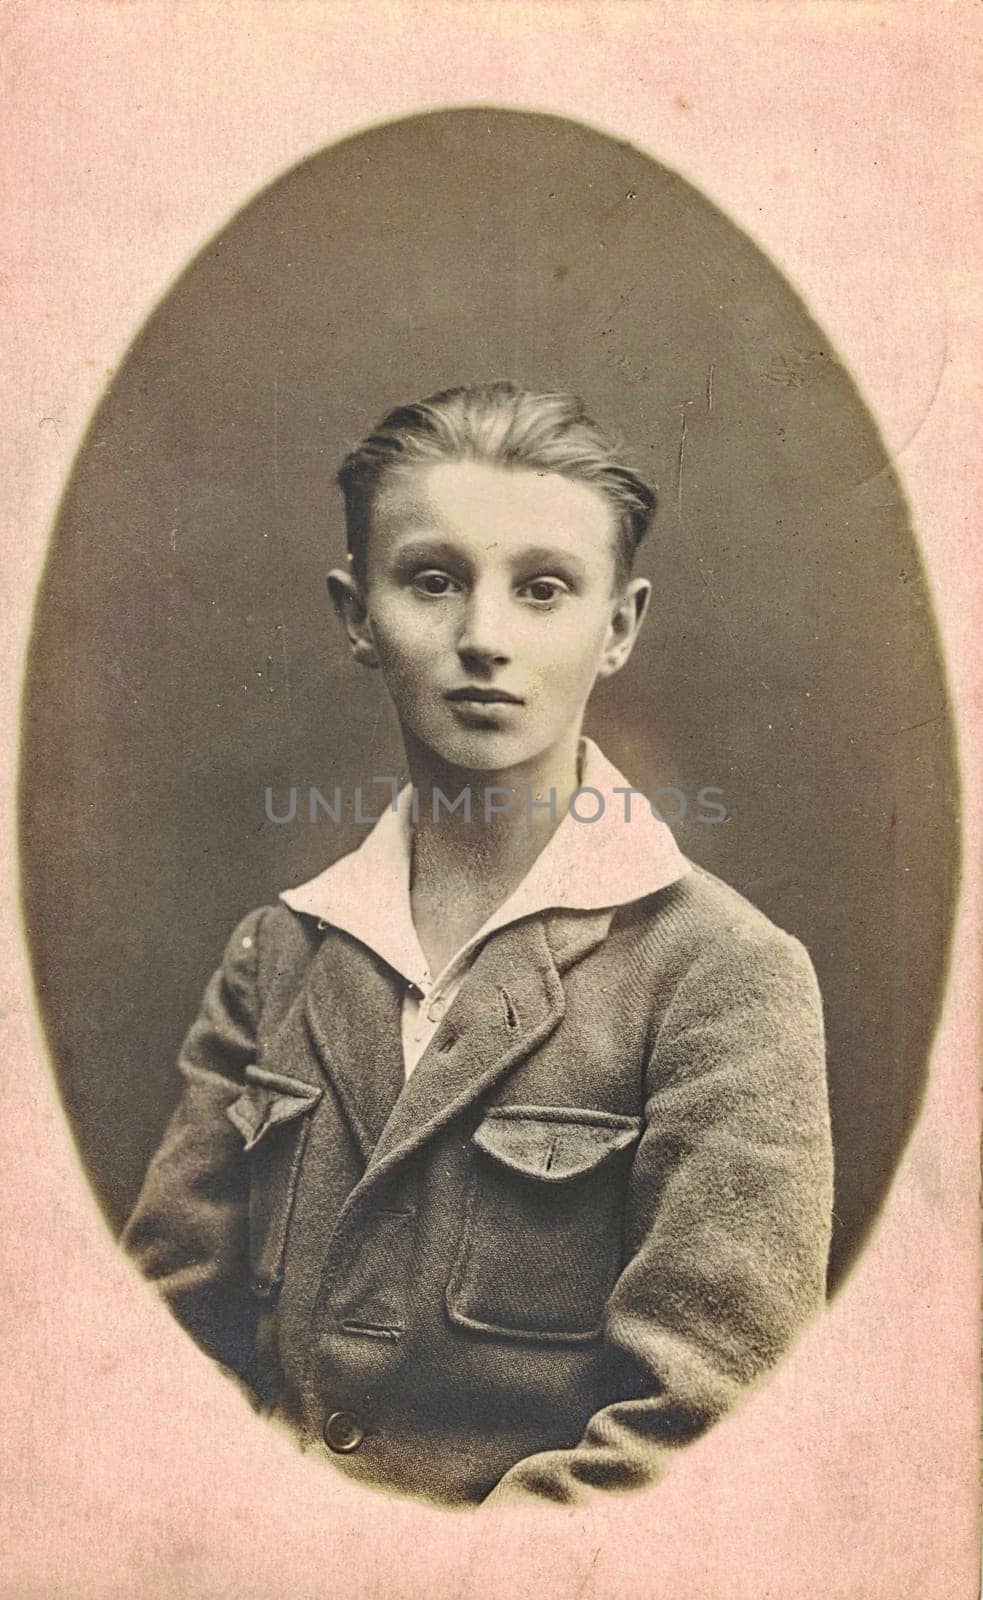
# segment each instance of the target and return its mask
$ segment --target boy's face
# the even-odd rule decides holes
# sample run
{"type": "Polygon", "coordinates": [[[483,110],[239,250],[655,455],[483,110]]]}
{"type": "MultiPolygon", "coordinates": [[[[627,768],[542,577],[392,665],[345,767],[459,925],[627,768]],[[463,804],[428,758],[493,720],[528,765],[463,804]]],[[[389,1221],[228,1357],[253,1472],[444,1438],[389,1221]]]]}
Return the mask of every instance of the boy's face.
{"type": "Polygon", "coordinates": [[[616,671],[628,657],[645,609],[650,585],[638,578],[623,589],[616,585],[615,517],[606,499],[591,486],[556,474],[471,460],[445,461],[399,469],[384,482],[375,500],[362,585],[344,573],[332,574],[332,593],[344,617],[356,658],[381,669],[402,726],[446,763],[473,771],[503,771],[535,760],[579,731],[587,698],[598,675],[616,671]]]}

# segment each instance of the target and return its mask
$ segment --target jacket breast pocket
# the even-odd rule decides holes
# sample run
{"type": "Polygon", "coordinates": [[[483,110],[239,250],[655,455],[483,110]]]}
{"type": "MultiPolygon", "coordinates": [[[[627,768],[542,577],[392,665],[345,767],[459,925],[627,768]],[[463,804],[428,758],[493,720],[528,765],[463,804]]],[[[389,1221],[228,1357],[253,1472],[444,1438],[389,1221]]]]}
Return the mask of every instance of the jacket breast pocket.
{"type": "Polygon", "coordinates": [[[319,1088],[251,1064],[246,1069],[246,1088],[227,1109],[227,1116],[243,1137],[244,1153],[249,1162],[249,1258],[253,1292],[263,1299],[273,1298],[282,1283],[287,1234],[311,1115],[323,1092],[319,1088]]]}
{"type": "Polygon", "coordinates": [[[605,1303],[622,1266],[623,1209],[629,1154],[641,1135],[641,1118],[571,1108],[496,1106],[489,1111],[471,1138],[475,1172],[459,1252],[447,1287],[447,1310],[453,1322],[476,1331],[574,1344],[599,1337],[603,1329],[605,1303]]]}

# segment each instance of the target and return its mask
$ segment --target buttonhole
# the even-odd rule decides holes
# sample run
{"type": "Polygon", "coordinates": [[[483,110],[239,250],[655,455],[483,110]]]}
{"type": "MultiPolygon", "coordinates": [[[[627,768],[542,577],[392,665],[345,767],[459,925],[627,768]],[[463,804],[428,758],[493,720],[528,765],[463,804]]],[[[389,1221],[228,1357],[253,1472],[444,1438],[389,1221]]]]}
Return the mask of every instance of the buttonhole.
{"type": "Polygon", "coordinates": [[[438,1053],[446,1053],[457,1043],[457,1035],[453,1033],[447,1033],[443,1040],[438,1046],[438,1053]]]}
{"type": "Polygon", "coordinates": [[[518,1017],[511,997],[506,989],[501,988],[499,992],[502,1000],[507,1026],[514,1030],[518,1025],[518,1017]]]}
{"type": "Polygon", "coordinates": [[[546,1171],[551,1170],[557,1146],[558,1139],[554,1138],[550,1146],[546,1157],[545,1166],[546,1171]]]}
{"type": "Polygon", "coordinates": [[[339,1324],[347,1332],[371,1338],[395,1341],[400,1339],[403,1331],[401,1327],[397,1327],[345,1319],[339,1324]]]}

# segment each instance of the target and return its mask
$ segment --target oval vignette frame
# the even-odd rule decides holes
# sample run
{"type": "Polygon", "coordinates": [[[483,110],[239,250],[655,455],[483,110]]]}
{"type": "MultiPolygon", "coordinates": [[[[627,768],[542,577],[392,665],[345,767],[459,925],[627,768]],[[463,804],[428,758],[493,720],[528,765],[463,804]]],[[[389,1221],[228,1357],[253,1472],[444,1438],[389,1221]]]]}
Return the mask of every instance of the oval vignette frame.
{"type": "Polygon", "coordinates": [[[828,340],[773,262],[690,183],[634,147],[578,122],[541,113],[465,108],[419,114],[368,129],[311,155],[253,198],[195,257],[149,316],[108,388],[79,451],[59,511],[37,600],[23,711],[21,810],[25,915],[42,1015],[64,1105],[93,1188],[112,1227],[122,1225],[177,1093],[173,1061],[206,981],[237,918],[359,843],[363,826],[270,823],[265,790],[353,785],[404,770],[395,724],[380,712],[381,687],[356,670],[329,629],[322,579],[342,548],[341,511],[332,476],[344,452],[388,406],[456,383],[505,376],[532,387],[577,390],[659,489],[660,508],[636,570],[654,579],[655,601],[629,669],[594,692],[586,729],[640,788],[677,787],[692,803],[675,830],[683,851],[737,887],[810,949],[825,999],[837,1173],[831,1288],[841,1282],[876,1218],[918,1112],[945,979],[958,865],[955,741],[931,605],[903,492],[873,419],[828,340]],[[727,822],[703,821],[694,797],[706,787],[722,792],[727,822]]]}

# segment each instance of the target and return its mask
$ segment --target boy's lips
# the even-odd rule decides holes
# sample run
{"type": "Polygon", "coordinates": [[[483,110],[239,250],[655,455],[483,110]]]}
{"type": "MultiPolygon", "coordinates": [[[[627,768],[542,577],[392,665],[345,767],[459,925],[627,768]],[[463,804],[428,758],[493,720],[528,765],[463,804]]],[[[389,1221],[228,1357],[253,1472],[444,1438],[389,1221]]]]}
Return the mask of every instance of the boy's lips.
{"type": "Polygon", "coordinates": [[[524,703],[521,698],[502,689],[485,686],[467,685],[446,692],[444,699],[455,703],[504,704],[520,705],[524,703]]]}

